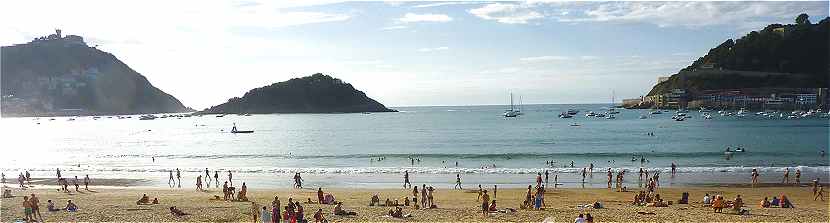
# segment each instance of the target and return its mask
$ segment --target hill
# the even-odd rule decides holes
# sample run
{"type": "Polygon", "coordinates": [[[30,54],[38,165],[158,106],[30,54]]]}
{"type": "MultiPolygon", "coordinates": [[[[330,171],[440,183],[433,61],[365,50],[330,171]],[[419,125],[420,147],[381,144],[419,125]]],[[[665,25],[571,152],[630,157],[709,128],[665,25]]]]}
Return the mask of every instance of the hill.
{"type": "Polygon", "coordinates": [[[796,17],[796,24],[783,25],[779,24],[772,24],[759,31],[753,31],[737,40],[730,39],[725,41],[664,82],[659,83],[647,94],[650,96],[668,93],[673,89],[682,88],[692,93],[707,90],[749,88],[814,88],[827,87],[830,74],[830,66],[828,66],[828,53],[830,49],[828,45],[828,29],[830,25],[830,18],[825,18],[817,24],[811,24],[807,15],[803,14],[796,17]]]}
{"type": "Polygon", "coordinates": [[[250,90],[241,98],[237,97],[231,98],[225,103],[212,107],[201,112],[206,114],[233,113],[237,114],[250,113],[258,114],[269,113],[342,113],[365,112],[396,112],[395,110],[389,109],[380,103],[368,97],[361,91],[355,89],[352,85],[330,76],[318,73],[313,75],[289,80],[250,90]]]}
{"type": "Polygon", "coordinates": [[[82,37],[70,35],[63,38],[58,30],[56,34],[38,38],[28,43],[2,47],[1,61],[2,84],[1,92],[3,106],[2,115],[9,116],[120,114],[187,112],[191,110],[174,97],[153,86],[146,78],[109,53],[87,46],[82,37]]]}

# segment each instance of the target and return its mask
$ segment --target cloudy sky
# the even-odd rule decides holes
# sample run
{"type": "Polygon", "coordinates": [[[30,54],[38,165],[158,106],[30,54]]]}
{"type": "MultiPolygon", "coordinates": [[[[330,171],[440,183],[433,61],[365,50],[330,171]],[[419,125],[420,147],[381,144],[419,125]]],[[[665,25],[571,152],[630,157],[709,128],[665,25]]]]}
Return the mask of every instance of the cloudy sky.
{"type": "Polygon", "coordinates": [[[188,106],[198,109],[221,103],[252,88],[320,72],[343,79],[387,106],[505,104],[509,90],[522,95],[525,103],[607,103],[614,90],[618,99],[636,97],[647,92],[659,76],[666,76],[684,67],[727,38],[736,38],[771,23],[793,23],[795,15],[807,12],[814,23],[828,15],[828,1],[810,2],[351,2],[329,1],[152,1],[3,1],[0,22],[0,45],[23,43],[61,28],[65,34],[82,35],[88,43],[113,54],[149,79],[156,86],[180,99],[188,106]]]}

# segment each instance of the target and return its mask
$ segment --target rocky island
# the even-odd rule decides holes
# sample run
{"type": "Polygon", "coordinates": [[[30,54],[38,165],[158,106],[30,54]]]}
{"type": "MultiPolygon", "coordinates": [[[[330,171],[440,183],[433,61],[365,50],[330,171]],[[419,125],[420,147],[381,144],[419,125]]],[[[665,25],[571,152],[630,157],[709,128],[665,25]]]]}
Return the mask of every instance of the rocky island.
{"type": "Polygon", "coordinates": [[[370,98],[363,92],[356,89],[351,85],[331,76],[319,73],[308,76],[289,80],[250,90],[242,97],[235,97],[230,99],[225,103],[211,107],[198,113],[205,114],[257,114],[280,113],[346,113],[369,112],[396,112],[396,110],[390,109],[370,98]]]}
{"type": "Polygon", "coordinates": [[[188,112],[193,110],[186,107],[176,98],[155,87],[143,76],[132,69],[113,55],[86,44],[81,36],[71,35],[62,36],[60,29],[56,33],[36,38],[28,43],[2,47],[0,61],[1,86],[0,91],[2,106],[2,116],[41,116],[64,115],[103,115],[188,112]]]}

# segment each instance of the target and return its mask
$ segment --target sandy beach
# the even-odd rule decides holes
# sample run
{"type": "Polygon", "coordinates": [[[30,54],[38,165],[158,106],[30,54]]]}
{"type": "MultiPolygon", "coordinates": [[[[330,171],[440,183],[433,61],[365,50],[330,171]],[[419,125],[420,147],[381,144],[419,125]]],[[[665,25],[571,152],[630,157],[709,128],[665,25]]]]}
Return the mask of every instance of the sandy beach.
{"type": "MultiPolygon", "coordinates": [[[[345,209],[356,211],[359,215],[347,217],[332,215],[333,205],[304,204],[309,197],[316,201],[316,189],[261,189],[254,186],[249,187],[249,198],[260,204],[268,204],[278,195],[283,205],[291,198],[302,202],[306,212],[306,219],[311,219],[313,214],[318,208],[322,208],[328,220],[337,222],[344,221],[425,221],[429,222],[444,221],[491,221],[495,222],[524,221],[537,222],[541,221],[570,222],[580,213],[591,213],[597,222],[643,222],[691,221],[696,222],[731,222],[740,221],[763,222],[828,222],[828,195],[823,196],[825,201],[813,201],[811,187],[801,187],[777,185],[767,185],[757,188],[750,188],[745,185],[721,185],[708,187],[686,187],[662,188],[657,191],[666,200],[674,200],[675,204],[668,207],[648,207],[631,205],[630,201],[635,192],[617,192],[606,189],[588,188],[549,189],[546,195],[547,208],[543,210],[519,210],[513,213],[494,213],[485,217],[478,210],[477,191],[436,188],[434,195],[438,209],[415,210],[411,207],[403,207],[404,213],[412,214],[411,218],[399,219],[386,216],[389,207],[368,207],[371,194],[378,193],[382,201],[388,198],[392,200],[399,199],[411,194],[411,190],[397,189],[370,189],[324,188],[324,192],[333,194],[338,201],[344,202],[345,209]],[[750,210],[750,215],[739,215],[713,212],[710,207],[703,207],[701,200],[705,193],[724,195],[727,200],[733,200],[739,193],[750,210]],[[765,197],[778,196],[783,193],[788,196],[795,205],[796,209],[761,208],[757,205],[765,197]],[[579,204],[588,204],[598,201],[604,205],[604,209],[580,208],[579,204]],[[683,192],[690,192],[690,204],[676,204],[683,192]]],[[[252,222],[250,202],[231,202],[211,200],[214,195],[223,196],[215,187],[202,193],[191,188],[172,189],[149,187],[101,187],[79,192],[58,192],[55,188],[39,186],[34,189],[22,190],[10,187],[15,197],[2,199],[1,221],[12,222],[23,218],[22,196],[34,193],[39,197],[45,221],[93,221],[168,222],[221,221],[252,222]],[[64,206],[69,198],[81,208],[78,212],[72,213],[63,211],[53,212],[45,211],[46,200],[54,200],[58,206],[64,206]],[[159,205],[135,205],[142,194],[159,199],[159,205]],[[173,206],[193,215],[174,217],[167,209],[173,206]]],[[[500,208],[517,208],[524,197],[524,189],[498,189],[496,200],[500,208]]]]}

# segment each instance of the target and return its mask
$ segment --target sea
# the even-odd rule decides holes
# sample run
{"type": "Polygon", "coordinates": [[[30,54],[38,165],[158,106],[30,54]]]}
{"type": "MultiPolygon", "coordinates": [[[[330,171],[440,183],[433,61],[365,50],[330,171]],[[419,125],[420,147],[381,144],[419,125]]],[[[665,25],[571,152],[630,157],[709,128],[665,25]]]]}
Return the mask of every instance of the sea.
{"type": "Polygon", "coordinates": [[[523,115],[513,118],[504,117],[505,106],[457,106],[397,107],[400,112],[384,113],[315,114],[269,114],[158,118],[153,120],[111,117],[72,117],[0,118],[0,168],[9,182],[26,169],[36,178],[55,178],[55,168],[61,169],[64,177],[89,176],[93,179],[131,179],[141,183],[130,186],[168,187],[170,171],[181,170],[183,187],[194,187],[196,177],[208,169],[212,175],[219,170],[220,181],[226,181],[230,170],[235,185],[245,181],[250,188],[291,188],[294,173],[300,173],[307,187],[368,188],[402,188],[404,172],[409,173],[413,184],[452,188],[458,174],[464,187],[472,188],[479,184],[503,187],[525,187],[533,182],[538,173],[548,172],[549,182],[561,187],[606,187],[606,171],[626,171],[625,185],[636,186],[642,183],[637,176],[640,168],[660,175],[660,184],[667,187],[749,183],[752,169],[758,169],[763,183],[779,183],[785,170],[789,168],[791,179],[799,169],[802,183],[818,178],[825,183],[830,177],[830,159],[827,155],[830,125],[827,118],[816,117],[793,119],[770,118],[749,114],[743,117],[712,114],[712,119],[704,119],[701,112],[691,111],[685,121],[675,121],[673,109],[660,114],[649,114],[649,110],[618,109],[615,119],[585,117],[588,111],[603,112],[608,110],[607,105],[596,104],[554,105],[525,105],[521,107],[523,115]],[[580,110],[573,118],[558,118],[559,114],[569,109],[580,110]],[[249,134],[237,134],[229,132],[235,124],[239,130],[254,130],[249,134]],[[724,151],[727,147],[746,149],[727,156],[724,151]],[[674,162],[678,172],[672,176],[670,167],[674,162]],[[581,172],[593,165],[583,180],[581,172]]]}

